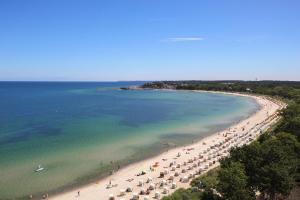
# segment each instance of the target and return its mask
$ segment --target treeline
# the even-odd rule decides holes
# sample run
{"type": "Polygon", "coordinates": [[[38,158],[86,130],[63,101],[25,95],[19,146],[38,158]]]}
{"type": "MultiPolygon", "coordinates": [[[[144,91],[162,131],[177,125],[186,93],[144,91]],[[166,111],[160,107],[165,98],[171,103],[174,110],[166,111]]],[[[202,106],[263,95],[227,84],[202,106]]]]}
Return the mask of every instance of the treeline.
{"type": "Polygon", "coordinates": [[[159,82],[149,83],[142,86],[144,88],[166,88],[192,90],[227,91],[228,92],[246,92],[267,95],[284,99],[288,104],[287,108],[283,110],[281,114],[282,118],[278,124],[273,128],[271,134],[264,134],[256,141],[247,146],[239,147],[231,150],[230,156],[220,161],[220,167],[212,173],[200,177],[192,181],[190,189],[180,189],[170,196],[163,199],[166,200],[242,200],[253,200],[258,198],[274,200],[283,199],[289,195],[292,189],[299,180],[300,148],[300,82],[260,81],[167,81],[165,82],[159,82]]]}
{"type": "Polygon", "coordinates": [[[193,180],[189,189],[180,189],[170,196],[162,199],[165,200],[254,200],[258,198],[265,199],[283,199],[289,195],[296,182],[299,177],[299,157],[300,145],[295,136],[287,133],[279,133],[274,136],[265,134],[256,141],[247,146],[235,148],[230,151],[230,156],[220,161],[220,167],[214,171],[193,180]]]}
{"type": "Polygon", "coordinates": [[[300,104],[300,82],[290,81],[161,81],[159,82],[154,82],[146,83],[141,87],[146,88],[152,88],[161,89],[166,88],[182,90],[201,90],[216,91],[239,92],[251,92],[266,95],[277,96],[295,101],[300,104]]]}
{"type": "Polygon", "coordinates": [[[170,196],[162,199],[165,200],[250,200],[255,200],[258,196],[264,199],[282,199],[288,195],[294,186],[298,176],[299,158],[300,145],[295,136],[287,133],[280,133],[275,136],[267,135],[262,136],[256,141],[247,146],[239,147],[231,150],[230,156],[220,161],[220,167],[214,171],[193,180],[189,189],[180,189],[170,196]]]}
{"type": "Polygon", "coordinates": [[[278,126],[275,131],[275,133],[282,132],[287,132],[297,136],[298,140],[300,139],[300,82],[290,81],[163,81],[159,82],[155,82],[147,83],[140,87],[144,88],[165,89],[163,88],[182,90],[201,90],[214,91],[237,92],[252,93],[277,97],[284,99],[288,104],[287,108],[283,111],[282,116],[283,118],[278,126]]]}

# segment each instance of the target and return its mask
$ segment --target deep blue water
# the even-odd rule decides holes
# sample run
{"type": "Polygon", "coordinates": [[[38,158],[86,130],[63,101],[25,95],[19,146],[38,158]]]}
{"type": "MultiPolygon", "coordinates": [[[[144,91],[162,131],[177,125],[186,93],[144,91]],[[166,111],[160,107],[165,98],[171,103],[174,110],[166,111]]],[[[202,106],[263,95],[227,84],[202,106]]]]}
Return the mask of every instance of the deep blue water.
{"type": "Polygon", "coordinates": [[[91,175],[96,174],[100,175],[113,158],[121,162],[126,158],[133,161],[157,153],[162,149],[161,142],[172,142],[178,145],[189,142],[206,134],[219,130],[240,119],[254,112],[258,107],[252,99],[227,95],[181,91],[131,90],[119,90],[120,87],[140,85],[144,82],[0,82],[0,198],[11,198],[52,191],[82,182],[90,180],[91,175]],[[47,169],[44,173],[37,175],[33,172],[37,164],[41,164],[47,169]]]}

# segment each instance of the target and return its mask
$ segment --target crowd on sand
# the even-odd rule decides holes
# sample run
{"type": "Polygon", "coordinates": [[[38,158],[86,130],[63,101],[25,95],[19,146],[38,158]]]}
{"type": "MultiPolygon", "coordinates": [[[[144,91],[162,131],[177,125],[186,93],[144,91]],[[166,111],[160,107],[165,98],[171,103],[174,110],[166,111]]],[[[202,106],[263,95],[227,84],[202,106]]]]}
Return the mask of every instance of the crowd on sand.
{"type": "Polygon", "coordinates": [[[229,154],[231,148],[248,144],[257,138],[274,123],[279,119],[278,110],[283,108],[285,105],[279,102],[264,97],[252,96],[259,104],[261,108],[257,112],[246,119],[240,121],[223,131],[207,137],[198,142],[185,147],[173,149],[158,156],[132,165],[119,170],[105,179],[93,185],[53,197],[52,200],[67,199],[73,199],[78,198],[86,200],[100,199],[109,200],[138,200],[159,199],[173,192],[178,188],[185,188],[189,186],[190,181],[211,169],[219,165],[219,160],[225,157],[229,154]]]}

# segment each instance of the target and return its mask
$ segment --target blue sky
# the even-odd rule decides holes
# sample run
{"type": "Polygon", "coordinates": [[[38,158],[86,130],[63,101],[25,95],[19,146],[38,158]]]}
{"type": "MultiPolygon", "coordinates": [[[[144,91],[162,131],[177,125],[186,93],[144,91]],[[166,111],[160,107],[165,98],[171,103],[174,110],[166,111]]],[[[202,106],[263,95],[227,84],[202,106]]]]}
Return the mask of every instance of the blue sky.
{"type": "Polygon", "coordinates": [[[0,0],[0,80],[76,80],[85,81],[136,80],[162,80],[195,79],[213,80],[220,79],[242,79],[246,80],[263,79],[300,80],[300,0],[206,0],[112,0],[102,1],[80,0],[0,0]]]}

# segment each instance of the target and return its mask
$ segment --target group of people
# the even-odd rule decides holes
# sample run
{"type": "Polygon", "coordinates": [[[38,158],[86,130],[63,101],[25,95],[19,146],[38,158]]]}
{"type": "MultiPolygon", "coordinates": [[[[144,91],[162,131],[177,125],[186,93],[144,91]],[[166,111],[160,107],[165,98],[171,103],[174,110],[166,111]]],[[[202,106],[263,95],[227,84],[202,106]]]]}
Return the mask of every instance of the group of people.
{"type": "MultiPolygon", "coordinates": [[[[202,145],[207,146],[205,150],[200,152],[197,157],[193,151],[197,150],[197,146],[190,148],[182,149],[182,153],[189,154],[184,157],[189,157],[185,162],[181,163],[176,162],[176,159],[181,156],[181,151],[172,159],[174,159],[168,166],[163,163],[168,161],[164,157],[161,164],[165,170],[160,172],[159,176],[150,181],[148,181],[142,184],[138,184],[140,188],[138,193],[133,193],[134,200],[138,195],[143,195],[144,199],[150,199],[149,194],[154,193],[153,198],[160,199],[160,193],[164,194],[168,194],[170,190],[176,188],[176,180],[179,184],[188,183],[193,178],[214,167],[219,164],[219,159],[228,155],[231,148],[244,145],[249,143],[260,135],[270,124],[277,116],[276,112],[272,115],[268,115],[268,117],[259,123],[250,125],[248,121],[243,127],[228,129],[224,134],[220,135],[218,139],[214,140],[214,144],[203,142],[202,145]]],[[[152,172],[159,166],[159,162],[156,162],[150,166],[150,172],[152,172]]],[[[112,200],[116,198],[111,194],[109,199],[112,200]]],[[[127,194],[122,194],[123,196],[127,194]]]]}

